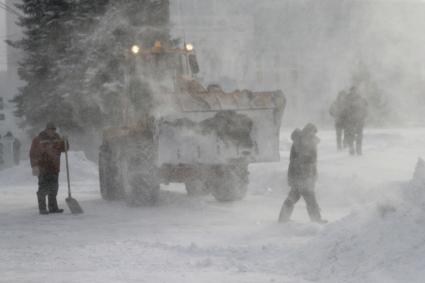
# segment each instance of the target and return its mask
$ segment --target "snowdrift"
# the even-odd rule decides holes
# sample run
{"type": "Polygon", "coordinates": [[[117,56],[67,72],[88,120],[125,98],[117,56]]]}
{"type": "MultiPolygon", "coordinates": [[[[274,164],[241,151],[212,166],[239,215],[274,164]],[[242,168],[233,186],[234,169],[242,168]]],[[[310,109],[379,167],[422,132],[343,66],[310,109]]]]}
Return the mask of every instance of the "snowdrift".
{"type": "MultiPolygon", "coordinates": [[[[305,264],[300,267],[299,274],[303,274],[306,280],[325,282],[423,282],[425,272],[425,162],[419,158],[412,180],[405,184],[399,185],[397,189],[398,198],[391,200],[387,199],[372,203],[354,212],[341,220],[331,224],[325,229],[300,252],[305,264]]],[[[385,199],[385,191],[381,199],[385,199]]]]}
{"type": "MultiPolygon", "coordinates": [[[[87,159],[83,152],[69,152],[69,164],[70,168],[71,184],[87,183],[98,182],[98,174],[97,165],[87,159]]],[[[16,188],[17,185],[22,187],[27,186],[37,186],[37,178],[33,177],[32,174],[29,160],[22,160],[19,165],[2,171],[0,170],[1,190],[9,188],[16,188]]],[[[61,164],[60,183],[66,183],[66,176],[65,157],[62,153],[61,160],[61,164]]],[[[95,189],[99,189],[97,185],[95,189]]]]}

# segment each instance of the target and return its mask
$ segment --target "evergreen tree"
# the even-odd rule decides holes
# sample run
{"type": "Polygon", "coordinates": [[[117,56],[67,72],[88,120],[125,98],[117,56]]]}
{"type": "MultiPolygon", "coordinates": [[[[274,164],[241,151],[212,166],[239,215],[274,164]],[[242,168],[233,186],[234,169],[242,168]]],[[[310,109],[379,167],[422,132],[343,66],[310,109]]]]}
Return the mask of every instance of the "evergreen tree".
{"type": "Polygon", "coordinates": [[[18,71],[21,78],[25,83],[13,100],[17,107],[16,115],[24,119],[24,126],[39,128],[48,121],[54,121],[61,127],[68,130],[81,129],[82,125],[78,119],[78,108],[71,98],[81,91],[82,69],[79,65],[82,61],[81,55],[82,51],[77,42],[86,34],[90,33],[96,23],[97,15],[102,13],[108,1],[104,0],[93,1],[87,0],[74,1],[70,0],[24,0],[22,4],[17,6],[24,14],[19,23],[24,31],[24,39],[14,42],[8,42],[13,46],[24,51],[24,56],[18,71]]]}
{"type": "MultiPolygon", "coordinates": [[[[24,32],[24,39],[8,43],[24,51],[25,58],[20,63],[19,74],[25,84],[14,99],[17,107],[16,115],[22,118],[27,129],[42,128],[47,121],[54,121],[63,129],[69,133],[75,134],[79,133],[84,146],[90,146],[93,136],[99,140],[101,129],[113,125],[122,125],[123,95],[133,89],[133,102],[138,102],[145,110],[149,109],[151,93],[147,84],[142,81],[136,81],[129,87],[127,76],[132,64],[127,56],[131,45],[136,44],[151,48],[158,39],[166,46],[171,44],[169,28],[169,0],[164,0],[40,0],[24,0],[18,7],[25,15],[19,20],[24,32]]],[[[93,148],[98,146],[95,141],[93,148]]]]}
{"type": "Polygon", "coordinates": [[[24,51],[24,60],[20,63],[20,67],[18,71],[21,78],[26,84],[20,89],[18,94],[14,100],[17,105],[16,115],[20,117],[25,117],[26,124],[33,125],[38,125],[43,124],[48,120],[61,121],[56,118],[60,115],[63,120],[69,115],[69,110],[62,105],[63,99],[57,95],[56,90],[58,65],[57,60],[61,55],[67,43],[63,35],[65,34],[63,20],[69,18],[71,7],[67,1],[63,0],[52,0],[48,1],[36,0],[24,0],[22,4],[18,6],[26,16],[20,19],[20,24],[24,30],[24,38],[17,42],[9,43],[24,51]]]}
{"type": "Polygon", "coordinates": [[[93,126],[96,127],[100,125],[100,114],[98,106],[90,104],[90,94],[85,88],[84,84],[86,71],[89,66],[85,60],[85,54],[88,52],[84,43],[87,37],[95,30],[106,10],[108,6],[109,0],[99,0],[95,1],[87,0],[73,1],[73,6],[71,20],[65,24],[70,28],[68,40],[69,43],[63,54],[64,55],[59,62],[60,68],[59,72],[60,80],[57,85],[60,93],[66,96],[65,102],[71,107],[73,112],[71,125],[76,127],[67,127],[84,133],[87,127],[93,126]]]}

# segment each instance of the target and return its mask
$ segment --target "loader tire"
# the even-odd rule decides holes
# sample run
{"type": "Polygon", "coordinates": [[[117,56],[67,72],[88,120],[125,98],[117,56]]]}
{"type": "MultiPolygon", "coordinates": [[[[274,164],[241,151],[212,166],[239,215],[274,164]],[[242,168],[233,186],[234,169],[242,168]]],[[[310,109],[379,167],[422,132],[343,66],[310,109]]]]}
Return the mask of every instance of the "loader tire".
{"type": "Polygon", "coordinates": [[[134,174],[130,176],[128,181],[131,189],[131,192],[126,195],[126,201],[129,206],[149,206],[154,205],[158,202],[160,185],[155,176],[156,173],[152,172],[152,175],[142,174],[143,173],[134,174]]]}
{"type": "Polygon", "coordinates": [[[185,187],[188,195],[191,196],[203,196],[208,194],[209,192],[207,186],[207,184],[203,181],[199,179],[190,179],[192,180],[187,180],[185,183],[185,187]]]}
{"type": "Polygon", "coordinates": [[[112,201],[122,199],[123,195],[122,189],[122,185],[120,181],[119,169],[117,165],[117,160],[114,160],[114,157],[110,147],[106,145],[102,145],[100,149],[99,156],[99,172],[100,192],[103,199],[112,201]]]}
{"type": "Polygon", "coordinates": [[[240,200],[244,198],[246,194],[248,185],[248,170],[247,165],[243,164],[239,164],[237,165],[227,165],[219,166],[214,170],[214,174],[212,174],[212,178],[209,183],[212,193],[216,200],[222,202],[226,202],[240,200]]]}
{"type": "Polygon", "coordinates": [[[155,143],[151,132],[147,131],[148,132],[137,133],[128,139],[126,158],[126,174],[127,178],[126,183],[126,201],[129,206],[148,206],[156,204],[158,200],[160,187],[159,175],[159,171],[155,164],[156,156],[157,152],[155,143]]]}

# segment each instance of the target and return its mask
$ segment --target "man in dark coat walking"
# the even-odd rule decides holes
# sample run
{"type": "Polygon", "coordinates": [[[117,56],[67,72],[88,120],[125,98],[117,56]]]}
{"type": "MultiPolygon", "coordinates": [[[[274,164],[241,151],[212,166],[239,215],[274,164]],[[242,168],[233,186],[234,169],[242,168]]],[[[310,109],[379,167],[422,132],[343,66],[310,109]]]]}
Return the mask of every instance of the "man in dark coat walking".
{"type": "Polygon", "coordinates": [[[363,130],[365,122],[368,112],[368,105],[366,100],[358,94],[356,87],[351,87],[350,91],[345,100],[345,105],[343,113],[343,117],[345,126],[345,133],[347,142],[349,147],[349,151],[351,155],[355,154],[360,155],[362,154],[362,150],[363,130]]]}
{"type": "Polygon", "coordinates": [[[325,223],[328,221],[321,219],[320,209],[317,203],[314,189],[317,176],[317,144],[319,143],[319,139],[316,135],[317,129],[315,125],[308,123],[302,130],[296,129],[291,136],[293,143],[290,154],[290,161],[288,171],[288,183],[291,188],[287,198],[283,204],[279,217],[279,222],[288,222],[294,209],[295,204],[302,196],[307,204],[307,211],[312,222],[325,223]]]}
{"type": "Polygon", "coordinates": [[[330,108],[330,115],[334,118],[335,122],[336,137],[337,145],[337,150],[339,151],[343,149],[343,145],[345,148],[346,142],[344,130],[345,126],[343,117],[344,119],[343,113],[345,105],[345,101],[347,94],[345,91],[341,91],[338,95],[336,99],[332,104],[330,108]]]}
{"type": "Polygon", "coordinates": [[[39,210],[40,214],[58,213],[62,213],[64,209],[59,209],[56,198],[58,190],[58,179],[60,168],[60,156],[62,152],[64,152],[68,143],[56,133],[56,127],[53,123],[49,122],[46,127],[37,137],[33,139],[30,151],[30,159],[33,175],[38,177],[38,188],[37,195],[39,210]],[[48,211],[46,205],[46,195],[48,199],[48,211]]]}

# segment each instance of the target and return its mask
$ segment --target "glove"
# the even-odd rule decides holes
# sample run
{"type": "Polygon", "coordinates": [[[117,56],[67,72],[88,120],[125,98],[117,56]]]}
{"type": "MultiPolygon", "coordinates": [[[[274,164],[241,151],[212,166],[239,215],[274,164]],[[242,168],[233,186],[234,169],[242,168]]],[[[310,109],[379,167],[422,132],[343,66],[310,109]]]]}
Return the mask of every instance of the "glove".
{"type": "Polygon", "coordinates": [[[33,167],[32,170],[32,175],[35,176],[39,176],[40,170],[39,172],[39,167],[35,166],[37,167],[33,167]]]}

